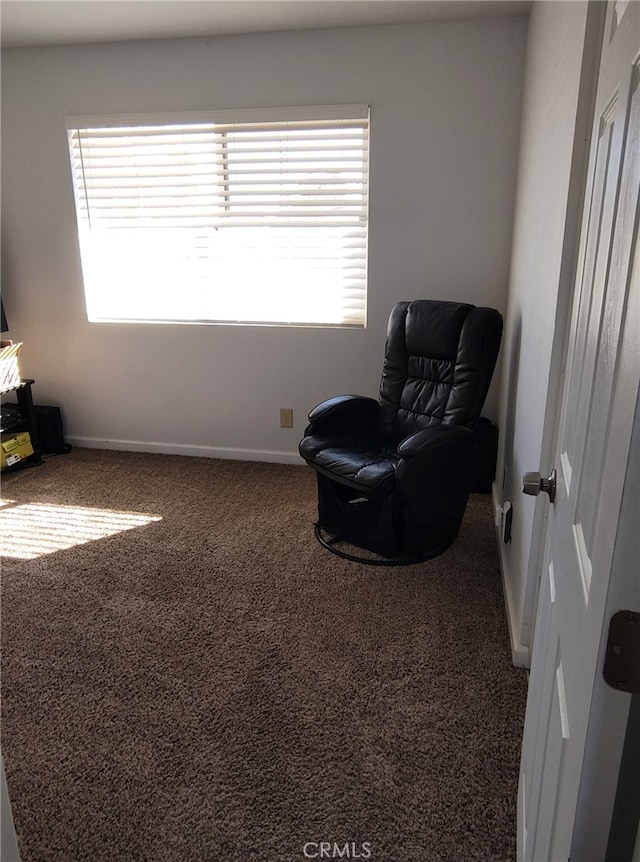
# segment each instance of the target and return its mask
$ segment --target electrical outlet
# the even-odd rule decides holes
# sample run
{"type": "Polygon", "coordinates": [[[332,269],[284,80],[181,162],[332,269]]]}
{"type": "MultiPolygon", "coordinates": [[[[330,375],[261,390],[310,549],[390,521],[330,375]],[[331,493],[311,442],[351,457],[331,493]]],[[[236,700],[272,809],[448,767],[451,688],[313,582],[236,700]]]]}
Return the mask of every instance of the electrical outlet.
{"type": "Polygon", "coordinates": [[[293,408],[280,408],[280,428],[293,429],[293,408]]]}

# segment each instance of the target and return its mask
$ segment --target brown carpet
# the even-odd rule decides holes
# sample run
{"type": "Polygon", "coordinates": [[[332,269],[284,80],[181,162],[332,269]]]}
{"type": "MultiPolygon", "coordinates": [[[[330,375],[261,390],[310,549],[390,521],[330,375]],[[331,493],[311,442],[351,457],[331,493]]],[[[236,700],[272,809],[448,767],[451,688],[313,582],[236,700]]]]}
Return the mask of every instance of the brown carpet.
{"type": "Polygon", "coordinates": [[[515,802],[526,689],[525,675],[512,667],[489,498],[472,496],[460,536],[453,548],[435,561],[400,569],[377,569],[341,560],[321,549],[314,539],[315,479],[309,468],[76,449],[37,468],[4,477],[0,532],[10,554],[31,555],[31,559],[4,558],[2,585],[2,748],[23,862],[303,862],[308,858],[367,858],[374,862],[483,862],[515,858],[515,802]],[[85,509],[154,515],[152,520],[85,509]]]}

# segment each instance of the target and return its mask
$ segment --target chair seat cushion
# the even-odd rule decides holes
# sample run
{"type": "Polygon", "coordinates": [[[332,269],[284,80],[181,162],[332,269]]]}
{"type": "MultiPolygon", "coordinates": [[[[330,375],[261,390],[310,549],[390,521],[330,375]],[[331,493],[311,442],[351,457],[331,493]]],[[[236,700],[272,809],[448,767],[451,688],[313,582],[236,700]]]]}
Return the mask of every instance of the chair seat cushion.
{"type": "Polygon", "coordinates": [[[379,493],[387,489],[389,484],[393,482],[396,467],[400,459],[395,447],[387,441],[374,440],[353,442],[349,441],[330,440],[312,435],[304,439],[300,452],[318,470],[340,483],[366,494],[379,493]]]}

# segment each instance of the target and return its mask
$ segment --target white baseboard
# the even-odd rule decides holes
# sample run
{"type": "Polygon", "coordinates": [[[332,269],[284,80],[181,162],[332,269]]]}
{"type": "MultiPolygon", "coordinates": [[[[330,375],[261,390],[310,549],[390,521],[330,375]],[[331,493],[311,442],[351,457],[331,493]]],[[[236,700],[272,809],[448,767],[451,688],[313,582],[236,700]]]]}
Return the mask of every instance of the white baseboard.
{"type": "Polygon", "coordinates": [[[303,466],[303,462],[298,452],[286,452],[273,450],[245,449],[226,447],[205,446],[147,441],[117,440],[106,440],[99,438],[76,436],[68,436],[67,441],[72,445],[80,448],[101,449],[107,449],[119,451],[128,451],[230,460],[253,461],[288,464],[293,464],[303,466]]]}
{"type": "Polygon", "coordinates": [[[510,585],[511,581],[509,577],[508,568],[501,532],[500,521],[501,506],[495,482],[492,487],[492,503],[494,515],[494,522],[498,546],[503,590],[512,655],[512,663],[517,667],[530,668],[530,650],[528,646],[521,644],[518,637],[518,627],[515,614],[513,598],[510,585]]]}

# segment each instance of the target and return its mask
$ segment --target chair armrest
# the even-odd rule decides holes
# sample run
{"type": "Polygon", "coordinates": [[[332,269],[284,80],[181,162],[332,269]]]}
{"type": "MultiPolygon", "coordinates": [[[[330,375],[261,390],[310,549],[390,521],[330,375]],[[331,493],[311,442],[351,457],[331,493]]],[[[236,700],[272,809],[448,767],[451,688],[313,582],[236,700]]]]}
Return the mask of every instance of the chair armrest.
{"type": "Polygon", "coordinates": [[[399,455],[404,459],[409,459],[428,452],[431,447],[445,443],[476,443],[476,436],[473,431],[465,427],[442,424],[428,428],[410,435],[400,442],[397,449],[399,455]]]}
{"type": "Polygon", "coordinates": [[[347,424],[364,422],[371,423],[375,421],[380,404],[374,399],[363,396],[353,395],[341,395],[325,400],[312,409],[308,416],[310,423],[314,425],[319,423],[335,425],[336,423],[347,424]]]}
{"type": "Polygon", "coordinates": [[[312,409],[309,415],[310,423],[305,430],[304,436],[299,445],[300,455],[310,464],[320,451],[327,448],[342,447],[352,448],[366,438],[374,436],[377,431],[379,404],[375,399],[354,395],[342,395],[325,400],[312,409]]]}

